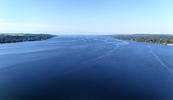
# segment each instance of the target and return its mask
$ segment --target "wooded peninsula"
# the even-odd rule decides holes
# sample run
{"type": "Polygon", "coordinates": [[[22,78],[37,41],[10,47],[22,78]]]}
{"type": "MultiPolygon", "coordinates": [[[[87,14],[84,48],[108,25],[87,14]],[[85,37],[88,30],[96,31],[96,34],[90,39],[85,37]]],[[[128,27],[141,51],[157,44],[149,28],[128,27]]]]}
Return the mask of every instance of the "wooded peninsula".
{"type": "Polygon", "coordinates": [[[118,39],[128,40],[140,42],[147,42],[151,43],[166,44],[173,44],[173,35],[167,35],[153,34],[136,34],[132,35],[111,35],[107,36],[110,37],[118,39]]]}
{"type": "Polygon", "coordinates": [[[35,41],[44,40],[55,37],[57,35],[43,34],[21,34],[23,33],[17,34],[10,34],[4,33],[2,34],[1,32],[0,37],[0,43],[13,43],[17,42],[30,41],[35,41]]]}

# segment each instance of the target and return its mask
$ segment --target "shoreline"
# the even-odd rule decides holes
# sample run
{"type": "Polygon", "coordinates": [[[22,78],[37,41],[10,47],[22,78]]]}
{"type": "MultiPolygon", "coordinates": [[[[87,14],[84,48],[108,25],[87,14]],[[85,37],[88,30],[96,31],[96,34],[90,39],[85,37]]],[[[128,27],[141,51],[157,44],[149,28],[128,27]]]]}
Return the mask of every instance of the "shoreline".
{"type": "Polygon", "coordinates": [[[173,44],[165,44],[168,45],[173,46],[173,44]]]}
{"type": "Polygon", "coordinates": [[[57,35],[45,34],[0,34],[0,44],[16,43],[20,42],[35,41],[39,41],[46,40],[52,38],[57,37],[57,35]]]}

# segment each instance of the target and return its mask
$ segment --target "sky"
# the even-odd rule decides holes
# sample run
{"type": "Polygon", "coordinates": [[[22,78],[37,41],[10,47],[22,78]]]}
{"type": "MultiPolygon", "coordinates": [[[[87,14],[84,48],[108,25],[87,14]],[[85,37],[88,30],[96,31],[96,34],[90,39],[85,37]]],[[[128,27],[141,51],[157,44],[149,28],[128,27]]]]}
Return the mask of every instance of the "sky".
{"type": "Polygon", "coordinates": [[[152,34],[173,34],[173,0],[0,0],[0,33],[43,33],[66,34],[124,34],[133,34],[140,33],[145,34],[143,33],[152,34]]]}

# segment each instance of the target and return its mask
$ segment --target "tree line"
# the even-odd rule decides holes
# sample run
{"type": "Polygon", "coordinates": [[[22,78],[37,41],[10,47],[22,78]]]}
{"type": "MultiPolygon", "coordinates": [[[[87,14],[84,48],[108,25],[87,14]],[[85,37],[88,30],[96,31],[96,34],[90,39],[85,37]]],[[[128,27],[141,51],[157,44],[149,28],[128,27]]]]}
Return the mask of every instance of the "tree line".
{"type": "Polygon", "coordinates": [[[173,44],[173,35],[161,35],[155,34],[157,35],[149,34],[137,34],[133,35],[110,35],[109,37],[115,38],[118,39],[129,40],[141,42],[148,42],[152,43],[165,44],[173,44]]]}
{"type": "Polygon", "coordinates": [[[0,43],[13,43],[18,42],[29,41],[33,41],[44,40],[55,37],[55,35],[45,34],[0,34],[0,43]]]}

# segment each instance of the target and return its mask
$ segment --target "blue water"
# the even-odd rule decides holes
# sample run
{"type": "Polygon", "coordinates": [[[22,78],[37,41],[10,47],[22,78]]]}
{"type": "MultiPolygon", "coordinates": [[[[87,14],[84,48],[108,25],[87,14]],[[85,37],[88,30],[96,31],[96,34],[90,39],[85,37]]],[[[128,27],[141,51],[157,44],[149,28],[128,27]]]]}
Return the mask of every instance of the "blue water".
{"type": "Polygon", "coordinates": [[[106,37],[88,36],[61,36],[43,41],[26,42],[6,44],[0,44],[0,100],[121,100],[127,99],[130,100],[173,100],[173,46],[162,45],[158,44],[135,42],[134,41],[120,40],[106,37]]]}

